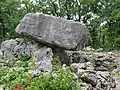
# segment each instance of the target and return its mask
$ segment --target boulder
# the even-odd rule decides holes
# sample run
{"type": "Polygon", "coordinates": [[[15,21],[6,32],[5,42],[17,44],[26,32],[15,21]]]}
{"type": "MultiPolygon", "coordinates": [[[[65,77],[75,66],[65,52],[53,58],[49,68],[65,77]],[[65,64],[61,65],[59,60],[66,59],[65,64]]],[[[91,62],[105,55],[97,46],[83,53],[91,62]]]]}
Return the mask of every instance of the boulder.
{"type": "Polygon", "coordinates": [[[58,18],[56,17],[43,14],[37,13],[29,13],[24,16],[24,17],[20,22],[16,29],[16,31],[17,33],[25,35],[35,39],[36,40],[47,45],[48,46],[52,47],[56,47],[56,46],[61,48],[74,50],[78,50],[83,49],[86,44],[87,44],[88,38],[89,37],[88,32],[86,27],[83,23],[77,22],[72,21],[58,18]]]}

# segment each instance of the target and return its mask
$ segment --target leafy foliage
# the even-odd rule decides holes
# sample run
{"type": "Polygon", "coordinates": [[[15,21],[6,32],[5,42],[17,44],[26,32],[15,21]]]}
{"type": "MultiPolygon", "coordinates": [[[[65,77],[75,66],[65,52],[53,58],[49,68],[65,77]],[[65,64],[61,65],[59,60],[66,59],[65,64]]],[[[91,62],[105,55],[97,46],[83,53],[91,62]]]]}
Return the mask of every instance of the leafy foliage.
{"type": "Polygon", "coordinates": [[[89,43],[93,48],[97,48],[101,47],[105,50],[111,50],[116,49],[116,39],[119,38],[120,30],[120,0],[1,0],[0,3],[0,38],[1,38],[0,42],[7,39],[14,38],[18,36],[15,32],[15,30],[14,30],[17,25],[22,17],[27,13],[32,12],[38,12],[56,16],[58,17],[85,23],[89,30],[91,38],[89,43]]]}

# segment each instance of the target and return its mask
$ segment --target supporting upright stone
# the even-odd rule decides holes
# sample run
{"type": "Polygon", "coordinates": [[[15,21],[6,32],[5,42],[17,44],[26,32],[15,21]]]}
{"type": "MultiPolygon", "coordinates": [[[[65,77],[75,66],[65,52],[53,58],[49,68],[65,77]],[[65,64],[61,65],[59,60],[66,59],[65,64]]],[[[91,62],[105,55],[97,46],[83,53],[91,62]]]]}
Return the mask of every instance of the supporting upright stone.
{"type": "Polygon", "coordinates": [[[35,52],[34,51],[35,61],[35,67],[33,71],[33,74],[36,75],[40,73],[41,72],[52,72],[52,58],[53,56],[52,49],[47,47],[42,47],[42,48],[35,52]]]}

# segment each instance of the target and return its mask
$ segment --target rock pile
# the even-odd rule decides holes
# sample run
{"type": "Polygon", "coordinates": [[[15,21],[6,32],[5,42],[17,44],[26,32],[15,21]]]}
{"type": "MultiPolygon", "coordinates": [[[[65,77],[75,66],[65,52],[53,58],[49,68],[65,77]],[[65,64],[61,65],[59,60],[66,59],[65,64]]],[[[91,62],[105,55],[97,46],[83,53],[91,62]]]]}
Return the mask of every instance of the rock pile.
{"type": "Polygon", "coordinates": [[[108,53],[98,52],[100,53],[96,52],[89,52],[73,51],[66,51],[67,59],[70,60],[71,64],[72,69],[73,67],[74,72],[78,74],[80,73],[84,73],[84,76],[82,77],[82,81],[87,84],[83,85],[85,89],[86,90],[114,90],[112,89],[118,90],[116,89],[115,89],[117,84],[116,83],[114,76],[114,73],[112,71],[117,68],[118,65],[117,62],[119,58],[120,57],[115,57],[115,56],[108,53]]]}

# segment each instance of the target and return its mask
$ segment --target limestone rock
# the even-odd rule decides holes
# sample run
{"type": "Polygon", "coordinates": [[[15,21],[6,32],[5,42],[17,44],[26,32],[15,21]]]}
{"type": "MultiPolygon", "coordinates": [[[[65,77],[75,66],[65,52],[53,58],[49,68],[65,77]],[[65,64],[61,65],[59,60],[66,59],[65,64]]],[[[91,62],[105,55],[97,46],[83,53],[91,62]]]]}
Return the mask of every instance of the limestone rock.
{"type": "Polygon", "coordinates": [[[44,47],[38,50],[39,51],[34,52],[35,60],[35,67],[33,71],[33,74],[36,75],[40,73],[41,72],[51,72],[52,70],[52,61],[51,63],[53,54],[52,51],[52,49],[47,47],[44,47]]]}
{"type": "Polygon", "coordinates": [[[2,42],[1,47],[1,51],[3,52],[4,56],[8,57],[9,58],[16,58],[20,55],[24,55],[25,54],[29,56],[33,54],[33,52],[37,51],[39,48],[38,44],[37,43],[33,44],[32,44],[29,42],[25,42],[24,39],[18,38],[14,39],[7,40],[2,42]]]}
{"type": "Polygon", "coordinates": [[[94,71],[94,67],[92,66],[91,62],[86,62],[88,63],[74,63],[70,65],[70,66],[73,71],[78,73],[78,74],[82,72],[89,71],[94,71]]]}
{"type": "Polygon", "coordinates": [[[62,55],[58,55],[62,58],[62,62],[65,63],[69,64],[76,63],[84,63],[84,64],[89,62],[89,64],[90,62],[92,67],[88,67],[91,68],[93,67],[95,69],[93,70],[100,71],[98,70],[102,71],[106,71],[110,69],[115,69],[117,66],[117,60],[116,62],[117,58],[118,57],[115,57],[106,53],[98,52],[100,53],[95,52],[91,52],[79,51],[72,51],[64,50],[66,51],[62,51],[64,52],[60,54],[62,55]]]}
{"type": "Polygon", "coordinates": [[[25,36],[30,36],[32,38],[36,39],[36,40],[45,44],[48,46],[54,47],[55,46],[61,47],[65,49],[67,49],[78,50],[83,49],[86,44],[88,40],[88,36],[89,37],[87,29],[83,23],[71,21],[66,20],[62,19],[56,17],[43,14],[37,13],[29,13],[27,14],[26,14],[22,20],[21,20],[19,25],[17,26],[16,31],[17,33],[27,35],[25,36]]]}
{"type": "Polygon", "coordinates": [[[116,90],[116,83],[114,78],[113,77],[112,73],[107,72],[103,72],[100,71],[96,72],[92,73],[94,72],[86,72],[86,75],[85,76],[81,78],[83,82],[88,84],[89,87],[85,87],[87,88],[84,90],[116,90]]]}
{"type": "Polygon", "coordinates": [[[63,52],[66,54],[67,59],[71,61],[70,64],[71,64],[70,66],[73,72],[74,72],[78,75],[84,74],[81,77],[82,81],[88,85],[81,85],[82,88],[84,88],[84,90],[120,90],[118,89],[120,85],[119,84],[119,80],[116,79],[116,75],[120,74],[119,73],[119,65],[118,67],[119,63],[118,64],[117,59],[119,62],[119,57],[117,57],[113,54],[110,54],[106,52],[94,52],[72,51],[67,51],[63,52]]]}

